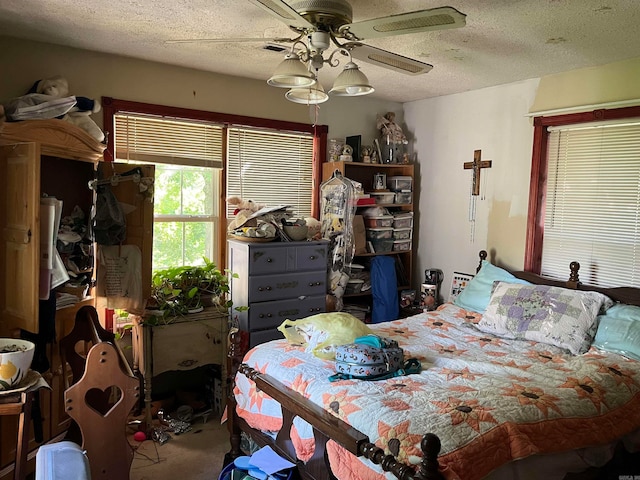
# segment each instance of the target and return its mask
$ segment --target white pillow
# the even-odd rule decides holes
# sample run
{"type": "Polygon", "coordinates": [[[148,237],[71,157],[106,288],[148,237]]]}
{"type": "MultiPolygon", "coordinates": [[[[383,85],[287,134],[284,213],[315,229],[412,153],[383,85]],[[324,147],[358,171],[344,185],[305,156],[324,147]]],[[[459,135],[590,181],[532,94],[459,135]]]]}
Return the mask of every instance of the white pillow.
{"type": "Polygon", "coordinates": [[[500,281],[495,283],[488,307],[477,326],[482,331],[506,338],[531,340],[552,345],[569,350],[573,354],[585,353],[589,348],[597,329],[597,317],[602,307],[607,308],[613,303],[608,297],[600,293],[574,290],[551,286],[514,284],[500,281]]]}

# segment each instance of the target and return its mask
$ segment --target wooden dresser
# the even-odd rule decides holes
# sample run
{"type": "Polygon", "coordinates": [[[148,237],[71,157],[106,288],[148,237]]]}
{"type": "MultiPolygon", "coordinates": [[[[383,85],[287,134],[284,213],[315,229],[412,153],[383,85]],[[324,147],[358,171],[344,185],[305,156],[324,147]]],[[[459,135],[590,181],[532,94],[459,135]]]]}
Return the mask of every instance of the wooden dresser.
{"type": "Polygon", "coordinates": [[[248,310],[241,312],[233,311],[233,320],[248,337],[249,347],[275,339],[284,338],[276,328],[286,319],[294,320],[326,311],[327,271],[327,259],[328,241],[251,243],[235,240],[228,240],[228,267],[238,277],[231,280],[231,296],[234,307],[249,306],[248,310]]]}
{"type": "Polygon", "coordinates": [[[226,358],[228,326],[228,314],[212,307],[198,313],[162,320],[163,324],[153,325],[142,323],[134,326],[133,341],[134,369],[142,373],[144,381],[146,417],[147,425],[151,424],[152,379],[165,372],[186,371],[208,365],[220,365],[220,395],[211,400],[220,400],[220,405],[213,405],[221,413],[226,397],[226,358]]]}

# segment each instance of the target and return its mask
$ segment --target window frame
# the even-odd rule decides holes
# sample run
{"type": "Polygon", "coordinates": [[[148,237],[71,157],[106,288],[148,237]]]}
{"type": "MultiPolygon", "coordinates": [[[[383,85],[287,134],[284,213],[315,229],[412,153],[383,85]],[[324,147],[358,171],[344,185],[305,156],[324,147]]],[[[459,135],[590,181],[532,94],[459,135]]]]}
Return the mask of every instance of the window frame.
{"type": "Polygon", "coordinates": [[[524,265],[524,270],[535,273],[540,275],[542,262],[542,250],[544,238],[544,222],[548,168],[548,142],[550,133],[547,127],[568,125],[613,120],[622,120],[640,116],[640,106],[627,107],[611,109],[598,109],[586,112],[543,117],[545,116],[534,117],[533,122],[534,126],[531,173],[529,195],[528,215],[524,265]]]}
{"type": "MultiPolygon", "coordinates": [[[[312,216],[318,219],[319,211],[319,189],[322,172],[322,164],[326,156],[326,150],[328,129],[328,125],[314,125],[295,122],[246,116],[146,103],[112,98],[114,97],[101,97],[103,113],[103,129],[106,135],[107,147],[104,153],[105,161],[110,162],[115,160],[114,147],[114,115],[127,112],[131,113],[163,116],[188,120],[196,120],[216,123],[296,132],[309,133],[313,134],[313,161],[312,198],[312,216]]],[[[218,204],[218,216],[221,220],[226,219],[226,161],[226,134],[223,140],[223,150],[225,156],[220,181],[220,196],[218,204]]],[[[220,228],[218,241],[221,248],[226,244],[226,228],[220,228]]],[[[220,251],[223,262],[222,268],[226,268],[226,252],[220,251]]]]}

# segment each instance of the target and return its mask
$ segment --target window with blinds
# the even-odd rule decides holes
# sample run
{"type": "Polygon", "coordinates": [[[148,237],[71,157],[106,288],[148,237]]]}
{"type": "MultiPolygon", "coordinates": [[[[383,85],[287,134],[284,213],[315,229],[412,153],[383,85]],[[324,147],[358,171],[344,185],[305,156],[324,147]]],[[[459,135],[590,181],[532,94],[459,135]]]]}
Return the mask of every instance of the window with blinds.
{"type": "Polygon", "coordinates": [[[155,164],[154,204],[153,271],[184,265],[203,265],[205,257],[220,265],[222,247],[218,245],[220,173],[223,163],[223,146],[224,126],[201,122],[128,114],[115,114],[114,142],[116,161],[142,163],[151,163],[155,164]]]}
{"type": "MultiPolygon", "coordinates": [[[[313,173],[313,134],[290,133],[249,128],[231,127],[228,132],[227,183],[227,196],[238,196],[244,199],[272,206],[286,204],[293,206],[296,216],[301,217],[311,216],[313,173]]],[[[233,211],[228,211],[226,216],[233,218],[233,211]]]]}
{"type": "Polygon", "coordinates": [[[622,285],[640,287],[640,121],[623,124],[582,125],[550,128],[548,147],[548,169],[544,223],[544,238],[542,250],[542,274],[558,278],[566,278],[567,258],[574,259],[581,263],[580,280],[584,283],[607,287],[622,285]]]}
{"type": "MultiPolygon", "coordinates": [[[[175,266],[201,264],[203,255],[219,264],[224,254],[224,245],[219,245],[219,229],[227,226],[220,219],[219,198],[236,196],[272,206],[285,204],[293,206],[294,214],[301,217],[311,216],[313,188],[313,134],[194,120],[123,112],[114,114],[114,148],[116,162],[151,163],[156,166],[154,205],[153,271],[175,266]],[[222,175],[226,175],[226,192],[220,193],[222,175]],[[227,172],[222,173],[224,164],[227,172]]],[[[226,216],[233,219],[234,215],[230,209],[226,216]]]]}

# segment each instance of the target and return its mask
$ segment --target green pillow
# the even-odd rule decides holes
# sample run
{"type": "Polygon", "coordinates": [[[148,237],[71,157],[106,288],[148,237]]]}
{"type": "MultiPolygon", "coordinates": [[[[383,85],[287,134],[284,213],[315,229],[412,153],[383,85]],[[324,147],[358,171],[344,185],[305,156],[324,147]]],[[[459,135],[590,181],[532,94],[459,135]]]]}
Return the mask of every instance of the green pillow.
{"type": "Polygon", "coordinates": [[[489,303],[492,291],[494,281],[502,281],[526,285],[531,285],[531,283],[517,278],[502,268],[494,266],[489,262],[483,259],[480,271],[467,285],[461,293],[455,299],[454,304],[466,310],[474,311],[480,313],[484,313],[489,303]]]}
{"type": "Polygon", "coordinates": [[[640,307],[624,304],[616,304],[605,312],[605,314],[598,316],[599,324],[593,344],[597,348],[626,356],[640,361],[640,307]]]}

